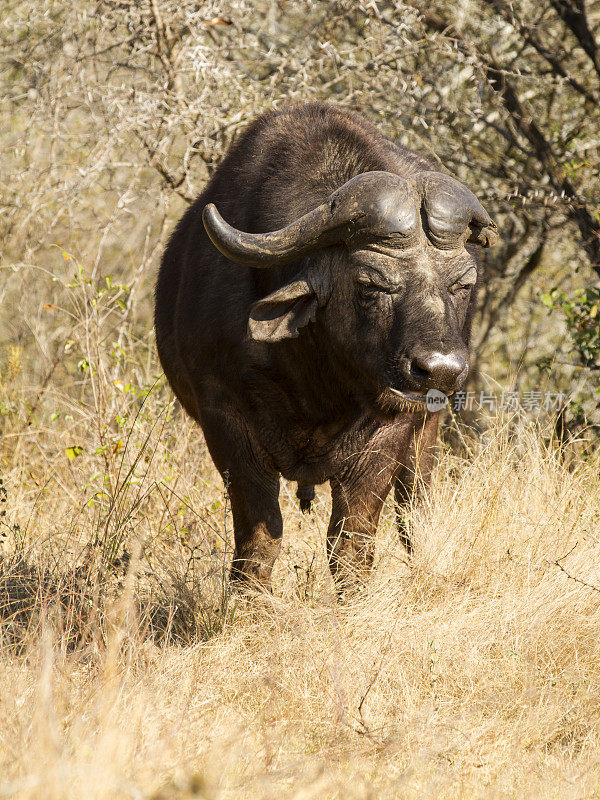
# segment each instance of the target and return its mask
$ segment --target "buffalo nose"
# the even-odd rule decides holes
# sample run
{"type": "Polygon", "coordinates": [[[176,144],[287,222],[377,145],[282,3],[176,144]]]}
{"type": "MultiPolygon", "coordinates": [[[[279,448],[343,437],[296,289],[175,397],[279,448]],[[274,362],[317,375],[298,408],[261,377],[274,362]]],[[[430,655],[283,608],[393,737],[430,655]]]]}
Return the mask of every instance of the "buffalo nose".
{"type": "Polygon", "coordinates": [[[426,389],[436,389],[447,394],[454,392],[465,379],[468,369],[468,365],[466,359],[458,353],[444,354],[440,352],[434,352],[426,355],[414,357],[410,364],[410,376],[426,389]]]}

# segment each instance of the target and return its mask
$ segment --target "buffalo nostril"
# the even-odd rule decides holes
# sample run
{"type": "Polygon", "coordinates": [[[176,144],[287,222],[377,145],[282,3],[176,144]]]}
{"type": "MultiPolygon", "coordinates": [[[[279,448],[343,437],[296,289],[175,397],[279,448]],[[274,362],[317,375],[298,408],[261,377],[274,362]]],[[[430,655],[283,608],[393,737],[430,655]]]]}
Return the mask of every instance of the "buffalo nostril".
{"type": "Polygon", "coordinates": [[[423,382],[427,380],[429,376],[429,373],[426,368],[420,366],[416,359],[411,362],[410,367],[410,373],[412,377],[421,382],[423,382]]]}
{"type": "Polygon", "coordinates": [[[443,354],[437,351],[424,356],[419,356],[412,359],[409,370],[411,377],[427,389],[434,388],[447,393],[453,392],[464,379],[468,371],[468,365],[466,359],[458,353],[443,354]]]}

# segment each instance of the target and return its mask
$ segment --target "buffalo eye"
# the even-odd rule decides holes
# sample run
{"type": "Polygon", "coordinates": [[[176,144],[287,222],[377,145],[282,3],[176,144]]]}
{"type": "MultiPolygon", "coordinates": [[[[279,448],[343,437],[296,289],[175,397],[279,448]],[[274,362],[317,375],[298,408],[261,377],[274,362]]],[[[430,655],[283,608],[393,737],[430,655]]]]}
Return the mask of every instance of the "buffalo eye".
{"type": "Polygon", "coordinates": [[[451,286],[449,290],[451,295],[462,297],[469,293],[472,288],[472,284],[466,284],[456,283],[451,286]]]}
{"type": "Polygon", "coordinates": [[[359,305],[366,311],[377,311],[379,314],[385,304],[386,307],[388,302],[391,298],[391,294],[389,290],[371,282],[366,282],[358,281],[357,286],[357,300],[359,305]]]}
{"type": "Polygon", "coordinates": [[[361,295],[365,296],[374,295],[372,296],[383,295],[392,295],[397,293],[400,291],[400,287],[389,285],[383,285],[367,279],[358,279],[357,282],[361,295]]]}
{"type": "Polygon", "coordinates": [[[449,287],[450,294],[461,297],[466,297],[475,284],[477,279],[476,268],[472,267],[449,287]]]}
{"type": "Polygon", "coordinates": [[[359,289],[361,296],[368,298],[375,298],[381,294],[385,293],[385,290],[375,284],[371,283],[367,283],[359,282],[359,289]]]}

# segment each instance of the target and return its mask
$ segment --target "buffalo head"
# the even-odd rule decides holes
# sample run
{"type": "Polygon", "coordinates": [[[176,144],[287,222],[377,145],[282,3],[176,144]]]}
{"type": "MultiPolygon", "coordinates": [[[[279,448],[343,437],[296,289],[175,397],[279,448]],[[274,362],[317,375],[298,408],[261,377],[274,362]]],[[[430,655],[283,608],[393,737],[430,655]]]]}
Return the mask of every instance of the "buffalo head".
{"type": "Polygon", "coordinates": [[[489,246],[496,240],[496,227],[476,197],[455,179],[435,171],[422,171],[407,179],[383,171],[362,173],[336,190],[326,201],[285,228],[262,234],[249,234],[228,226],[212,203],[203,210],[204,225],[215,246],[230,260],[253,267],[270,267],[305,258],[303,268],[292,281],[254,304],[249,317],[249,335],[256,340],[273,342],[296,336],[311,321],[325,329],[329,346],[335,349],[337,356],[378,399],[378,406],[390,411],[422,409],[429,388],[451,394],[463,384],[468,372],[468,350],[463,331],[472,292],[478,277],[477,260],[470,244],[489,246]]]}

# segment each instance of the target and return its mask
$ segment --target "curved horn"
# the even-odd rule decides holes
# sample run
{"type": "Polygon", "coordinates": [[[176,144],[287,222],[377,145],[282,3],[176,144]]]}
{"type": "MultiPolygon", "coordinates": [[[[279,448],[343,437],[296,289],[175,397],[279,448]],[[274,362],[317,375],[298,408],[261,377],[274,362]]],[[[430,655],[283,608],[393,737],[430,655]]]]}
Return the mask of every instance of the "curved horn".
{"type": "Polygon", "coordinates": [[[429,229],[428,233],[435,246],[441,249],[453,249],[468,242],[477,243],[486,247],[492,246],[498,238],[497,228],[477,198],[464,186],[455,179],[440,172],[419,172],[412,179],[422,199],[429,229]]]}
{"type": "Polygon", "coordinates": [[[213,204],[208,204],[203,210],[203,222],[211,241],[230,260],[252,267],[267,267],[283,264],[301,257],[316,249],[345,241],[364,230],[382,235],[394,232],[407,235],[419,228],[419,203],[413,188],[402,178],[389,172],[368,172],[356,176],[338,189],[323,203],[284,228],[266,233],[253,234],[240,231],[225,222],[213,204]]]}

